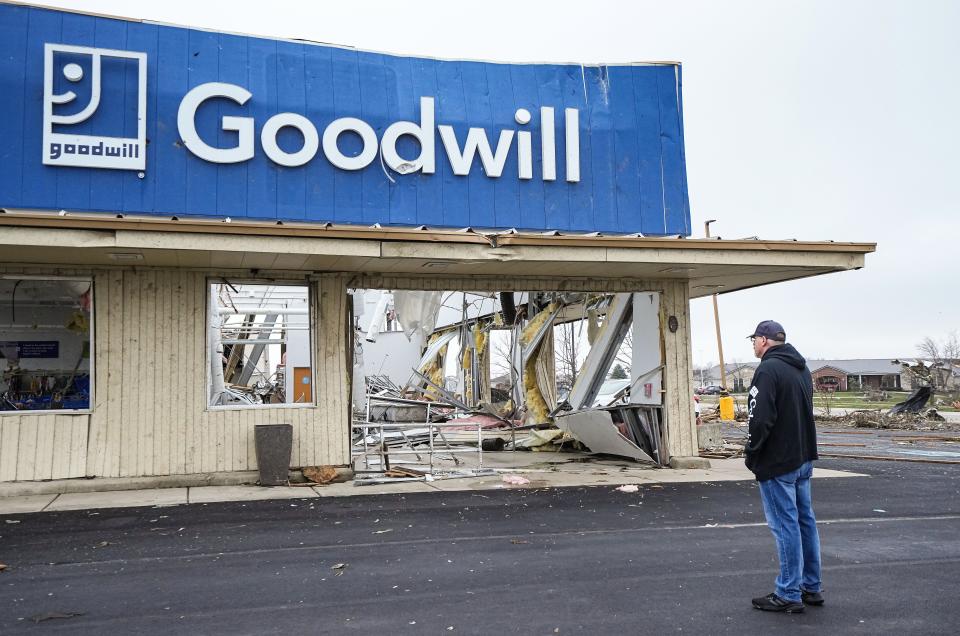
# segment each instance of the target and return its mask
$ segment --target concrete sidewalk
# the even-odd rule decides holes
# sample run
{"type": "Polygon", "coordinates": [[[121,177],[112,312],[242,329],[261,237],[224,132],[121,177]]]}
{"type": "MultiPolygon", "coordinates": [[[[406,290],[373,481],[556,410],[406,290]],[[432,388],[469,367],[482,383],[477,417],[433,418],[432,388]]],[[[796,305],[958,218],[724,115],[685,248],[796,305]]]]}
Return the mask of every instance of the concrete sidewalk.
{"type": "MultiPolygon", "coordinates": [[[[617,486],[627,484],[641,484],[739,481],[752,480],[753,476],[744,466],[742,458],[711,460],[709,469],[657,469],[627,461],[564,453],[532,463],[529,455],[524,454],[522,464],[514,454],[505,453],[484,454],[485,467],[496,469],[498,474],[478,477],[412,481],[358,486],[351,482],[326,485],[309,485],[282,487],[264,487],[249,485],[148,488],[136,490],[61,493],[0,497],[0,515],[73,510],[152,506],[167,506],[219,502],[358,496],[399,493],[469,491],[504,489],[535,489],[584,486],[617,486]],[[529,480],[529,484],[517,486],[504,483],[503,474],[521,475],[529,480]]],[[[865,476],[857,473],[816,468],[814,478],[865,476]]]]}

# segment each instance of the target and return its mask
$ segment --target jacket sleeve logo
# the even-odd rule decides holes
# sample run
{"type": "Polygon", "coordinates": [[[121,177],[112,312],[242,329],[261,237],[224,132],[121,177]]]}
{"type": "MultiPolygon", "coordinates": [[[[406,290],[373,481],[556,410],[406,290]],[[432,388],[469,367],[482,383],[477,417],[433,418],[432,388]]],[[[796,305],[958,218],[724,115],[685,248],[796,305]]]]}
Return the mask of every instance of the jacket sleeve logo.
{"type": "Polygon", "coordinates": [[[144,170],[146,165],[146,101],[147,57],[145,53],[55,44],[45,44],[43,111],[43,163],[47,165],[134,170],[144,170]]]}

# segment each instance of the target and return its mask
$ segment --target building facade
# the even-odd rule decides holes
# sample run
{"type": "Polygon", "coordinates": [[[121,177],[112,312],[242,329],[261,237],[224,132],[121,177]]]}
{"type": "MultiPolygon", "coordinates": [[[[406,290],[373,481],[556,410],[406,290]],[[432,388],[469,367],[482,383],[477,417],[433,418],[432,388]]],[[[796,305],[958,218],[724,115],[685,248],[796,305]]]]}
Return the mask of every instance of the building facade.
{"type": "Polygon", "coordinates": [[[488,64],[406,58],[296,42],[268,40],[0,3],[0,15],[10,35],[0,46],[3,91],[30,98],[6,101],[0,109],[0,136],[12,143],[0,179],[0,348],[4,373],[0,387],[0,482],[82,478],[168,478],[254,471],[254,426],[284,422],[293,426],[292,466],[349,465],[354,334],[352,289],[658,293],[659,387],[670,455],[697,454],[688,300],[800,277],[861,268],[872,244],[691,240],[683,148],[679,65],[569,66],[488,64]],[[241,305],[255,287],[259,305],[241,305]],[[237,347],[258,351],[238,360],[237,347]]]}

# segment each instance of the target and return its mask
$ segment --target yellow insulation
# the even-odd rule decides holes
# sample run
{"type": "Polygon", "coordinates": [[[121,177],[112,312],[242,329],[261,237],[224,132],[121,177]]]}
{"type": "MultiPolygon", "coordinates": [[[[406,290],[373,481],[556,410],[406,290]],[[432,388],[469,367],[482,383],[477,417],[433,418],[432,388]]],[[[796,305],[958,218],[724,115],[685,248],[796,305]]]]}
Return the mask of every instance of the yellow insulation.
{"type": "MultiPolygon", "coordinates": [[[[539,345],[524,365],[523,374],[523,381],[528,423],[548,423],[554,421],[549,416],[549,408],[540,390],[537,380],[537,363],[540,353],[539,345]]],[[[521,332],[520,340],[523,345],[530,343],[536,334],[557,308],[557,303],[552,303],[531,319],[521,332]]]]}
{"type": "MultiPolygon", "coordinates": [[[[427,377],[435,384],[442,387],[444,386],[444,366],[443,362],[449,345],[445,345],[439,351],[437,355],[429,363],[425,365],[422,372],[427,377]]],[[[424,395],[432,398],[440,398],[441,396],[433,388],[428,387],[424,395]]],[[[428,342],[428,346],[440,337],[441,333],[435,333],[430,338],[428,342]]]]}
{"type": "Polygon", "coordinates": [[[471,333],[474,348],[469,347],[465,347],[463,351],[462,367],[464,372],[464,386],[465,401],[468,405],[472,405],[479,399],[474,395],[473,384],[472,358],[476,349],[478,367],[482,373],[484,361],[484,355],[488,334],[483,330],[483,326],[480,322],[476,322],[472,328],[471,333]]]}
{"type": "Polygon", "coordinates": [[[463,348],[462,364],[464,383],[464,400],[467,405],[472,405],[474,398],[473,394],[472,361],[472,349],[468,347],[463,348]]]}

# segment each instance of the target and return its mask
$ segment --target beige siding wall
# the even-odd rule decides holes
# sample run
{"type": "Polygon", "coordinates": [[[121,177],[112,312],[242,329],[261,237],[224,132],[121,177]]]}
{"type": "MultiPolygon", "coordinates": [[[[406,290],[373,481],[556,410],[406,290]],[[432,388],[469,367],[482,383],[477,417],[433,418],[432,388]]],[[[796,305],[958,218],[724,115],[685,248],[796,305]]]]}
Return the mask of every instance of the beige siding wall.
{"type": "Polygon", "coordinates": [[[86,469],[86,452],[88,421],[89,415],[51,415],[0,416],[0,481],[21,481],[58,479],[84,476],[86,469]]]}
{"type": "MultiPolygon", "coordinates": [[[[351,342],[346,287],[408,289],[624,291],[662,291],[663,325],[671,314],[676,316],[680,327],[674,335],[664,328],[666,411],[671,455],[696,455],[696,433],[692,402],[692,364],[689,343],[689,293],[686,283],[627,279],[576,279],[471,277],[427,278],[383,276],[319,275],[311,282],[314,385],[317,407],[209,410],[206,405],[205,299],[207,279],[224,273],[169,269],[112,269],[93,272],[95,284],[95,375],[93,412],[89,415],[0,415],[0,481],[51,479],[88,476],[125,477],[255,470],[254,425],[289,422],[294,428],[293,466],[350,463],[349,437],[351,352],[343,344],[351,342]]],[[[60,270],[31,272],[82,276],[92,272],[60,270]]]]}
{"type": "Polygon", "coordinates": [[[691,338],[689,319],[689,288],[685,282],[665,282],[661,305],[661,332],[663,336],[665,368],[664,376],[665,410],[668,427],[668,446],[671,456],[692,456],[698,454],[698,446],[695,415],[693,401],[692,355],[690,346],[691,338]],[[677,317],[678,329],[674,334],[666,327],[670,315],[677,317]]]}
{"type": "Polygon", "coordinates": [[[124,477],[255,470],[254,425],[285,422],[294,425],[293,466],[349,463],[349,386],[348,359],[343,347],[348,329],[344,277],[327,276],[311,283],[314,311],[312,319],[315,400],[320,407],[260,408],[236,410],[208,410],[206,403],[206,283],[216,272],[156,269],[95,271],[95,360],[94,407],[91,415],[0,415],[0,481],[27,480],[90,476],[124,477]]]}

